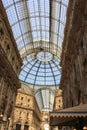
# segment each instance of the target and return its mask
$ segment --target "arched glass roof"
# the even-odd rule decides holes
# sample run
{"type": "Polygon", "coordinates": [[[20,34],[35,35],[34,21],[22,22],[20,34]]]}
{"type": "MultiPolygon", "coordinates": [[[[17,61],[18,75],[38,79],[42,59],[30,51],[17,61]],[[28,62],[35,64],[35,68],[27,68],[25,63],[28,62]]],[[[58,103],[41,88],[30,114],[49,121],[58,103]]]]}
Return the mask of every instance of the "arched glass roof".
{"type": "Polygon", "coordinates": [[[54,98],[55,95],[54,92],[49,89],[41,89],[35,93],[35,96],[38,103],[40,109],[43,110],[43,109],[46,110],[52,110],[53,106],[54,98]],[[44,98],[45,96],[46,98],[47,99],[44,98]]]}
{"type": "Polygon", "coordinates": [[[24,59],[21,73],[20,74],[20,79],[24,81],[34,85],[34,86],[37,85],[49,86],[52,85],[56,86],[60,83],[60,79],[61,75],[60,74],[61,72],[59,64],[59,59],[55,56],[52,54],[48,52],[40,52],[36,55],[29,55],[24,59]]]}
{"type": "MultiPolygon", "coordinates": [[[[2,0],[4,6],[8,17],[8,19],[12,29],[14,37],[22,59],[23,59],[23,64],[21,72],[19,78],[22,80],[31,84],[33,84],[33,88],[35,85],[50,86],[55,85],[53,86],[58,86],[58,85],[60,81],[61,73],[60,69],[59,62],[61,51],[62,43],[64,35],[64,29],[66,21],[66,13],[69,0],[2,0]]],[[[54,88],[59,88],[57,87],[56,87],[54,88]]]]}
{"type": "Polygon", "coordinates": [[[59,56],[60,51],[61,53],[61,49],[64,33],[64,28],[66,20],[66,13],[68,2],[68,0],[2,0],[3,3],[6,10],[11,27],[16,41],[17,45],[22,57],[23,57],[23,54],[27,55],[32,51],[36,51],[36,49],[38,49],[42,48],[52,52],[59,56]],[[30,52],[29,51],[30,49],[30,52]]]}

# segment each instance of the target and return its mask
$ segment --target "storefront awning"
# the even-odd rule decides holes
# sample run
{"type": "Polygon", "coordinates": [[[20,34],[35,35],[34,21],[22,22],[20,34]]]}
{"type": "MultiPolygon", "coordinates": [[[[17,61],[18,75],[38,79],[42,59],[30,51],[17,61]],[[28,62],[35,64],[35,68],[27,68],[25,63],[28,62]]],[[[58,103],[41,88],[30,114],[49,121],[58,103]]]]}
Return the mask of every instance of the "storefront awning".
{"type": "Polygon", "coordinates": [[[79,104],[81,105],[69,108],[63,109],[58,111],[50,112],[50,125],[53,126],[60,126],[58,125],[65,126],[74,126],[78,121],[78,119],[81,119],[85,126],[86,124],[87,126],[87,104],[79,104]]]}

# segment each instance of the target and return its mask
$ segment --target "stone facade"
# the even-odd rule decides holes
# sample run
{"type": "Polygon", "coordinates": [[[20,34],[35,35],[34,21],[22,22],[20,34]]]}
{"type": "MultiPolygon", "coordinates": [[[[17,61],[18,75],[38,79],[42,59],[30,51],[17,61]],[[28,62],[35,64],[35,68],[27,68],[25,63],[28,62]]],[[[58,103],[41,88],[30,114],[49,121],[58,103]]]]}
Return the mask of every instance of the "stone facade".
{"type": "Polygon", "coordinates": [[[62,91],[63,90],[60,89],[56,90],[56,94],[54,100],[54,106],[53,111],[57,111],[61,109],[63,109],[63,102],[62,91]]]}
{"type": "Polygon", "coordinates": [[[10,121],[11,123],[11,125],[9,125],[9,130],[12,128],[13,130],[43,130],[47,129],[44,127],[48,127],[48,129],[50,129],[49,122],[49,111],[40,111],[40,110],[36,101],[33,90],[29,89],[31,90],[28,89],[28,90],[25,88],[20,88],[18,91],[16,99],[16,103],[13,114],[11,115],[13,115],[10,121]],[[11,126],[12,124],[12,127],[11,126]]]}
{"type": "Polygon", "coordinates": [[[63,92],[64,102],[64,108],[68,107],[72,107],[73,106],[78,105],[81,103],[87,103],[87,1],[83,0],[74,0],[69,3],[69,7],[67,13],[67,19],[65,31],[65,37],[63,43],[63,47],[61,59],[62,73],[61,83],[60,88],[62,88],[63,92]],[[71,15],[72,11],[73,8],[73,15],[71,15]],[[70,27],[69,25],[70,22],[70,27]],[[70,21],[71,19],[71,23],[70,21]]]}
{"type": "Polygon", "coordinates": [[[0,129],[3,130],[7,128],[8,128],[10,118],[11,118],[12,111],[14,107],[15,103],[15,101],[17,90],[20,86],[20,85],[19,81],[18,76],[20,72],[22,63],[17,47],[14,39],[12,33],[7,17],[4,9],[0,0],[0,129]]]}
{"type": "MultiPolygon", "coordinates": [[[[69,6],[67,12],[67,18],[65,30],[63,45],[62,53],[61,57],[62,75],[61,80],[60,87],[63,91],[63,104],[64,108],[66,108],[76,106],[80,104],[87,104],[87,1],[83,0],[73,0],[69,2],[69,6]]],[[[68,127],[65,128],[70,130],[73,128],[68,127]]]]}
{"type": "MultiPolygon", "coordinates": [[[[62,89],[63,95],[63,108],[67,108],[80,105],[81,104],[87,104],[87,1],[85,0],[70,0],[67,12],[67,19],[65,28],[63,44],[61,58],[61,64],[60,62],[62,69],[61,80],[60,85],[60,89],[62,89]]],[[[70,130],[74,130],[74,127],[66,126],[68,127],[61,127],[60,129],[70,130]]],[[[78,129],[83,129],[82,126],[78,128],[78,126],[74,126],[78,129]]],[[[61,124],[62,126],[62,123],[61,124]]]]}
{"type": "Polygon", "coordinates": [[[13,114],[12,123],[13,121],[13,129],[16,130],[40,130],[41,118],[41,111],[40,111],[36,101],[32,90],[28,90],[23,88],[21,88],[18,90],[18,94],[17,95],[15,108],[13,114]]]}

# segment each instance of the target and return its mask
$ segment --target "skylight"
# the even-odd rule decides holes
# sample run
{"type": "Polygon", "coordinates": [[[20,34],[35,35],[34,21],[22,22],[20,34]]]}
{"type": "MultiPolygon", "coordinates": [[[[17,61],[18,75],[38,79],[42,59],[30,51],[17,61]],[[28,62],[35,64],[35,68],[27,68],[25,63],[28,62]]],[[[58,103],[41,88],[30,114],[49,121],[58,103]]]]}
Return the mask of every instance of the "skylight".
{"type": "MultiPolygon", "coordinates": [[[[16,43],[22,59],[23,59],[23,64],[21,72],[19,77],[20,79],[21,80],[30,84],[32,84],[34,90],[36,86],[49,87],[55,86],[55,89],[58,89],[60,83],[61,73],[61,68],[59,64],[60,60],[61,51],[63,38],[64,38],[64,31],[66,20],[66,16],[67,8],[69,0],[2,0],[4,7],[5,7],[9,22],[11,26],[16,43]]],[[[43,102],[44,104],[44,108],[51,108],[53,107],[48,104],[49,100],[45,100],[49,98],[49,94],[50,92],[48,90],[43,90],[38,93],[42,95],[42,99],[39,98],[40,102],[44,101],[43,102]],[[46,97],[47,98],[43,99],[44,95],[44,91],[45,91],[46,97]]]]}

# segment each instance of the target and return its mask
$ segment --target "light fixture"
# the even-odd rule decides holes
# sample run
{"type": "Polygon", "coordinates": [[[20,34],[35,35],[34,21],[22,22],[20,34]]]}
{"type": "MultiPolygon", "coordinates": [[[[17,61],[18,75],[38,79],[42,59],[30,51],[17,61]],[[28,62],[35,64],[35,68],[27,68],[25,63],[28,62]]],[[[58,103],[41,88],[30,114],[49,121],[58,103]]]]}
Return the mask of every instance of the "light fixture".
{"type": "Polygon", "coordinates": [[[87,126],[85,126],[84,125],[83,130],[87,130],[87,126]]]}
{"type": "Polygon", "coordinates": [[[11,118],[9,116],[8,120],[10,121],[11,118]]]}
{"type": "Polygon", "coordinates": [[[47,120],[48,119],[48,115],[45,115],[44,118],[45,119],[47,120]]]}
{"type": "Polygon", "coordinates": [[[3,114],[1,114],[0,117],[3,117],[3,114]]]}

